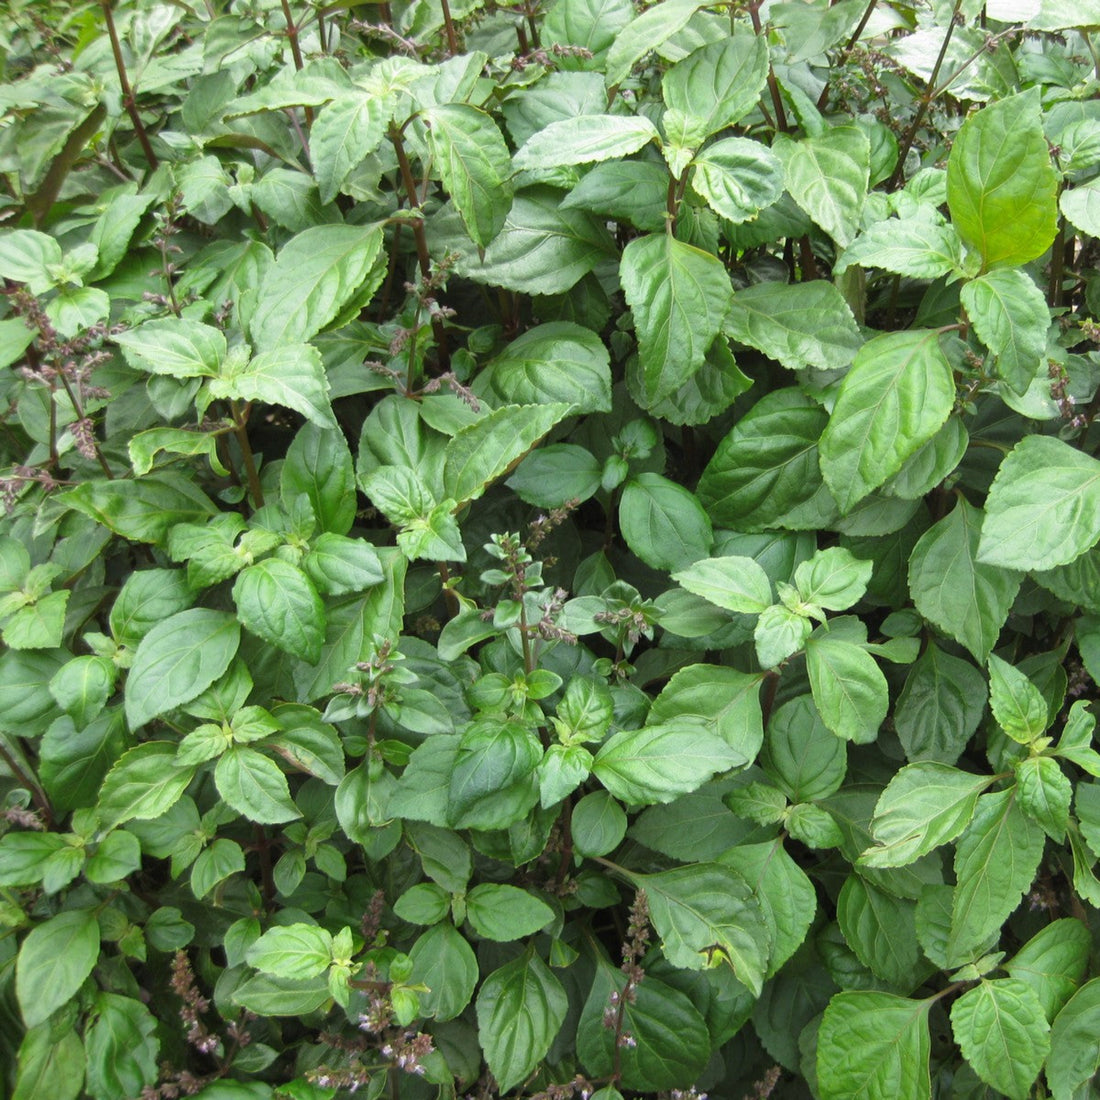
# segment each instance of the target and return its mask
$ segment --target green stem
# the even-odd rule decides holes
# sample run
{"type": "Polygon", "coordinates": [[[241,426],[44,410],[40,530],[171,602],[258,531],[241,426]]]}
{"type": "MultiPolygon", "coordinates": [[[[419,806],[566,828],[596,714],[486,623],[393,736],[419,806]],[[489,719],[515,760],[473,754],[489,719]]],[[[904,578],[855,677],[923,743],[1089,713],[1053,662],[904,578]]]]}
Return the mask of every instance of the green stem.
{"type": "Polygon", "coordinates": [[[234,400],[230,403],[234,422],[234,431],[241,450],[254,509],[262,508],[265,504],[264,496],[247,431],[248,407],[242,409],[238,401],[234,400]]]}

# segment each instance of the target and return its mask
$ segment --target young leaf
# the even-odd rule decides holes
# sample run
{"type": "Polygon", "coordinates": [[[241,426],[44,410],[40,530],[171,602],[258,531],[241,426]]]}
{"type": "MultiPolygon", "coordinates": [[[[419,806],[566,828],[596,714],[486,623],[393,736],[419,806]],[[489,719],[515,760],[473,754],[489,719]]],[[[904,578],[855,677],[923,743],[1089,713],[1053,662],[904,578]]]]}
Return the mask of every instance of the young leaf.
{"type": "Polygon", "coordinates": [[[652,404],[671,394],[695,374],[703,363],[705,353],[719,331],[734,293],[727,272],[718,258],[662,232],[635,239],[625,247],[619,271],[624,293],[634,315],[646,400],[652,404]]]}
{"type": "Polygon", "coordinates": [[[838,736],[859,744],[865,744],[874,740],[888,710],[888,687],[884,676],[874,659],[861,646],[831,637],[826,633],[812,635],[806,643],[807,670],[815,703],[825,725],[838,736]]]}
{"type": "Polygon", "coordinates": [[[236,398],[248,401],[260,401],[292,409],[323,429],[337,430],[337,424],[329,402],[329,384],[320,353],[312,344],[296,344],[288,342],[275,349],[259,354],[233,371],[208,383],[210,397],[236,398]]]}
{"type": "Polygon", "coordinates": [[[929,1061],[931,1043],[927,1022],[932,1000],[915,1001],[885,993],[856,991],[839,993],[832,998],[822,1020],[818,1036],[817,1079],[823,1100],[929,1100],[931,1093],[929,1061]]]}
{"type": "Polygon", "coordinates": [[[690,567],[672,575],[673,579],[687,590],[729,611],[751,614],[758,614],[772,603],[771,585],[765,570],[752,558],[733,556],[695,561],[690,567]]]}
{"type": "Polygon", "coordinates": [[[296,923],[271,928],[252,944],[246,954],[246,962],[260,971],[282,977],[302,979],[319,976],[327,970],[333,959],[333,941],[331,933],[316,925],[296,923]]]}
{"type": "Polygon", "coordinates": [[[487,1062],[501,1092],[505,1092],[526,1078],[544,1057],[564,1021],[568,1005],[567,993],[545,964],[530,946],[524,954],[494,971],[484,980],[476,1002],[479,1039],[487,1062]]]}
{"type": "Polygon", "coordinates": [[[962,995],[951,1008],[952,1032],[966,1059],[984,1081],[1012,1100],[1026,1100],[1050,1049],[1049,1027],[1037,996],[1027,984],[1014,978],[985,980],[962,995]]]}
{"type": "Polygon", "coordinates": [[[800,563],[796,569],[793,580],[801,599],[805,602],[827,610],[844,610],[861,600],[866,590],[874,567],[872,562],[857,559],[847,550],[840,547],[834,547],[816,552],[809,561],[800,563]]]}
{"type": "Polygon", "coordinates": [[[1048,756],[1032,756],[1017,762],[1016,769],[1017,791],[1020,807],[1055,841],[1061,843],[1065,837],[1073,791],[1072,784],[1062,771],[1057,761],[1048,756]]]}
{"type": "Polygon", "coordinates": [[[990,701],[992,712],[998,724],[1011,738],[1021,744],[1030,744],[1043,734],[1049,722],[1047,705],[1041,693],[1025,673],[991,653],[988,662],[990,681],[990,701]]]}
{"type": "Polygon", "coordinates": [[[286,778],[275,763],[263,754],[252,748],[235,746],[221,756],[215,770],[215,782],[219,792],[226,802],[249,820],[262,824],[280,824],[302,816],[290,796],[286,778]]]}
{"type": "Polygon", "coordinates": [[[857,352],[853,364],[843,381],[830,420],[820,440],[821,470],[842,512],[847,512],[899,469],[903,462],[934,435],[950,414],[956,396],[953,371],[939,344],[939,334],[933,329],[891,333],[872,339],[857,352]]]}
{"type": "Polygon", "coordinates": [[[1000,266],[1017,266],[1039,257],[1049,246],[1057,233],[1057,179],[1042,126],[1038,88],[1031,89],[989,104],[964,122],[953,143],[947,169],[947,198],[953,222],[964,242],[982,256],[983,271],[1000,266]]]}

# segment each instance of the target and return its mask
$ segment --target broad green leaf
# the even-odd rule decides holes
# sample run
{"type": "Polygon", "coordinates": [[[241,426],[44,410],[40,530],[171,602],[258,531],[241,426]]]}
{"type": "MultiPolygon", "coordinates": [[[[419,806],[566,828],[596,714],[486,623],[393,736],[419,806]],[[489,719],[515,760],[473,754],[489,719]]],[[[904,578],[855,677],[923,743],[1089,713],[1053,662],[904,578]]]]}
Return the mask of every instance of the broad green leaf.
{"type": "Polygon", "coordinates": [[[624,249],[619,272],[624,294],[633,312],[643,373],[645,397],[649,403],[657,402],[684,384],[701,368],[705,353],[719,332],[733,296],[729,275],[720,261],[714,256],[662,232],[633,240],[624,249]]]}
{"type": "MultiPolygon", "coordinates": [[[[738,397],[753,385],[753,381],[739,368],[726,340],[719,338],[707,349],[702,366],[690,379],[664,399],[651,405],[649,411],[653,416],[678,426],[704,424],[726,411],[738,397]]],[[[642,392],[642,372],[637,359],[628,362],[626,382],[631,396],[637,398],[642,392]]]]}
{"type": "Polygon", "coordinates": [[[773,602],[771,584],[765,570],[752,558],[735,556],[699,560],[673,575],[673,579],[687,590],[729,611],[752,614],[758,614],[773,602]]]}
{"type": "Polygon", "coordinates": [[[476,1005],[479,1038],[487,1063],[500,1091],[504,1093],[525,1079],[545,1056],[565,1019],[568,1000],[564,989],[532,947],[521,956],[495,970],[484,981],[478,994],[476,1005]]]}
{"type": "Polygon", "coordinates": [[[545,169],[607,160],[612,158],[625,157],[638,151],[651,141],[659,138],[657,129],[649,119],[643,116],[594,114],[556,121],[531,136],[516,153],[512,163],[515,170],[545,169]]]}
{"type": "Polygon", "coordinates": [[[1019,266],[1044,254],[1057,232],[1057,180],[1042,127],[1038,89],[1033,88],[990,104],[964,122],[952,145],[947,168],[947,198],[952,220],[965,244],[981,255],[983,271],[1000,266],[1019,266]]]}
{"type": "Polygon", "coordinates": [[[667,168],[658,163],[633,160],[611,160],[591,167],[562,202],[563,209],[576,208],[629,223],[640,230],[654,232],[664,229],[669,175],[667,168]]]}
{"type": "Polygon", "coordinates": [[[1100,1008],[1100,979],[1094,979],[1080,988],[1055,1018],[1050,1035],[1050,1052],[1046,1067],[1046,1077],[1054,1100],[1072,1100],[1093,1076],[1100,1065],[1100,1035],[1095,1024],[1100,1008]]]}
{"type": "Polygon", "coordinates": [[[384,769],[372,768],[367,761],[348,771],[341,780],[334,795],[334,805],[337,819],[344,833],[353,841],[366,845],[373,830],[389,825],[393,818],[389,806],[396,782],[391,774],[384,769]]]}
{"type": "Polygon", "coordinates": [[[541,447],[526,456],[506,483],[524,502],[543,508],[556,508],[571,500],[582,502],[592,497],[601,488],[603,467],[599,460],[588,450],[577,445],[562,443],[541,447]]]}
{"type": "Polygon", "coordinates": [[[939,345],[939,333],[934,330],[915,330],[884,334],[863,345],[843,381],[829,423],[820,440],[821,471],[843,513],[848,511],[899,469],[905,460],[936,434],[951,412],[956,395],[952,368],[939,345]]]}
{"type": "Polygon", "coordinates": [[[824,723],[838,736],[859,744],[869,743],[875,739],[888,710],[888,687],[884,676],[872,656],[859,645],[833,638],[825,633],[812,636],[806,643],[807,670],[815,703],[824,723]]]}
{"type": "Polygon", "coordinates": [[[316,925],[297,923],[270,928],[246,952],[246,961],[258,970],[277,976],[291,978],[307,978],[319,976],[327,970],[333,958],[333,939],[331,933],[316,925]]]}
{"type": "Polygon", "coordinates": [[[1072,784],[1062,771],[1057,761],[1048,756],[1032,756],[1018,762],[1016,766],[1017,794],[1020,806],[1056,842],[1062,842],[1065,837],[1073,791],[1072,784]]]}
{"type": "Polygon", "coordinates": [[[1050,312],[1043,294],[1028,275],[1017,269],[997,269],[969,282],[961,289],[961,302],[977,335],[996,357],[998,375],[1018,394],[1025,394],[1045,356],[1050,312]]]}
{"type": "Polygon", "coordinates": [[[570,402],[574,414],[611,411],[611,379],[609,353],[597,334],[572,322],[550,322],[530,329],[507,346],[482,372],[481,379],[488,378],[493,390],[509,403],[526,404],[570,402]]]}
{"type": "Polygon", "coordinates": [[[837,920],[847,942],[859,960],[879,977],[898,989],[911,990],[920,978],[921,952],[915,929],[915,903],[908,899],[897,898],[861,878],[859,874],[850,874],[845,882],[837,901],[837,920]]]}
{"type": "Polygon", "coordinates": [[[605,78],[607,86],[611,88],[621,83],[636,63],[651,51],[656,49],[685,26],[701,5],[699,0],[663,0],[635,18],[620,31],[608,52],[605,78]]]}
{"type": "Polygon", "coordinates": [[[478,936],[498,942],[507,942],[531,936],[554,919],[554,911],[546,903],[525,890],[508,884],[481,883],[466,894],[467,917],[478,936]]]}
{"type": "Polygon", "coordinates": [[[311,227],[296,235],[280,250],[275,264],[264,277],[250,327],[252,337],[260,350],[272,352],[276,362],[287,345],[296,345],[308,340],[329,324],[368,280],[382,245],[382,232],[375,226],[332,225],[311,227]]]}
{"type": "Polygon", "coordinates": [[[977,559],[983,513],[960,497],[951,513],[924,533],[912,551],[909,563],[909,585],[915,607],[923,617],[966,647],[977,660],[984,663],[995,645],[1020,586],[1020,575],[1009,570],[980,563],[977,559]]]}
{"type": "Polygon", "coordinates": [[[742,757],[722,739],[701,724],[682,719],[673,724],[648,726],[639,730],[624,730],[615,734],[599,749],[592,772],[613,795],[628,804],[649,804],[672,801],[677,796],[695,790],[715,774],[739,765],[742,757]]]}
{"type": "Polygon", "coordinates": [[[1100,181],[1094,179],[1082,184],[1062,191],[1060,199],[1060,208],[1062,213],[1077,230],[1090,236],[1100,236],[1100,181]]]}
{"type": "Polygon", "coordinates": [[[806,802],[828,797],[842,784],[847,768],[847,750],[845,742],[835,736],[822,721],[809,693],[787,701],[774,712],[769,723],[766,744],[758,763],[793,803],[806,802]]]}
{"type": "Polygon", "coordinates": [[[652,568],[670,571],[681,568],[708,556],[714,541],[710,520],[696,497],[681,486],[655,473],[639,473],[627,482],[620,497],[618,515],[620,529],[628,547],[644,562],[652,568]]]}
{"type": "Polygon", "coordinates": [[[480,257],[475,250],[464,249],[462,237],[449,235],[444,240],[439,233],[428,239],[448,251],[459,251],[461,256],[455,268],[458,273],[476,282],[502,287],[522,293],[548,295],[564,293],[572,288],[592,269],[615,254],[614,244],[603,220],[586,211],[562,206],[560,191],[542,186],[527,188],[516,195],[503,228],[480,257]]]}
{"type": "MultiPolygon", "coordinates": [[[[237,985],[233,992],[233,1001],[259,1016],[300,1017],[315,1011],[331,998],[326,980],[320,977],[312,979],[295,979],[279,978],[265,974],[259,974],[237,985]]],[[[240,1100],[254,1100],[251,1096],[240,1100]]]]}
{"type": "Polygon", "coordinates": [[[806,369],[839,370],[849,367],[863,342],[851,311],[837,288],[831,282],[816,280],[790,285],[769,281],[737,291],[722,330],[733,339],[753,347],[792,370],[806,369]]]}
{"type": "Polygon", "coordinates": [[[69,1024],[59,1035],[58,1029],[47,1020],[27,1030],[19,1046],[12,1100],[76,1100],[84,1084],[85,1070],[85,1053],[79,1032],[69,1024]]]}
{"type": "MultiPolygon", "coordinates": [[[[758,35],[739,34],[724,37],[694,51],[663,74],[661,85],[663,98],[667,106],[689,118],[693,128],[704,138],[737,123],[755,106],[765,85],[768,71],[768,53],[765,41],[758,35]]],[[[709,155],[717,147],[712,145],[706,150],[709,155]]]]}
{"type": "Polygon", "coordinates": [[[592,59],[574,58],[565,55],[557,63],[564,69],[600,67],[618,32],[636,16],[630,0],[558,0],[548,10],[542,26],[542,39],[544,43],[578,46],[591,52],[592,59]]]}
{"type": "Polygon", "coordinates": [[[993,776],[976,776],[941,763],[923,762],[904,766],[894,777],[880,796],[871,825],[871,831],[879,846],[867,849],[859,858],[860,866],[893,867],[906,865],[958,836],[972,819],[980,794],[993,783],[993,776]]]}
{"type": "Polygon", "coordinates": [[[753,532],[781,525],[792,530],[826,523],[836,508],[820,474],[817,442],[829,419],[825,411],[794,388],[777,390],[758,401],[722,441],[699,481],[697,496],[715,523],[740,531],[753,532]]]}
{"type": "Polygon", "coordinates": [[[1005,791],[983,795],[979,800],[973,819],[958,841],[955,860],[956,885],[954,894],[951,931],[948,943],[948,958],[955,965],[967,961],[988,935],[1000,927],[1018,905],[1022,894],[1032,884],[1044,847],[1044,833],[1020,810],[1013,788],[1005,791]]]}
{"type": "Polygon", "coordinates": [[[90,1023],[85,1033],[85,1048],[87,1060],[86,1090],[97,1100],[110,1100],[114,1097],[139,1095],[143,1088],[155,1085],[158,1078],[158,1055],[160,1040],[156,1035],[157,1021],[147,1006],[133,997],[104,992],[97,995],[90,1023]]]}
{"type": "Polygon", "coordinates": [[[1100,549],[1094,547],[1067,564],[1050,570],[1032,571],[1032,577],[1038,583],[1061,599],[1077,605],[1093,614],[1100,613],[1100,549]]]}
{"type": "Polygon", "coordinates": [[[125,699],[126,717],[131,729],[135,730],[154,718],[197,697],[226,671],[239,646],[240,628],[235,619],[227,613],[201,608],[195,608],[175,614],[153,627],[139,642],[127,679],[125,699]]]}
{"type": "Polygon", "coordinates": [[[410,981],[427,985],[428,992],[419,994],[423,1013],[440,1021],[452,1020],[463,1011],[472,997],[479,975],[477,959],[469,943],[447,920],[430,928],[419,937],[409,952],[413,965],[410,981]]]}
{"type": "Polygon", "coordinates": [[[931,1093],[929,1062],[931,1042],[927,1022],[932,1000],[915,1001],[885,993],[857,991],[840,993],[832,998],[822,1020],[817,1043],[817,1082],[823,1100],[929,1100],[931,1093]]]}
{"type": "Polygon", "coordinates": [[[171,527],[178,523],[205,523],[217,510],[214,504],[187,476],[171,471],[163,471],[134,480],[87,480],[59,496],[66,506],[89,516],[123,538],[139,542],[162,543],[171,527]]]}
{"type": "Polygon", "coordinates": [[[219,758],[215,771],[215,780],[219,793],[226,802],[249,820],[262,824],[279,824],[302,816],[291,798],[286,778],[276,764],[261,752],[247,747],[234,746],[219,758]]]}
{"type": "Polygon", "coordinates": [[[1010,976],[1027,984],[1037,996],[1048,1021],[1053,1021],[1073,994],[1087,971],[1091,940],[1088,928],[1077,919],[1066,917],[1053,922],[1042,929],[1026,943],[1004,966],[1010,976]]]}
{"type": "MultiPolygon", "coordinates": [[[[691,187],[721,217],[736,224],[754,219],[762,209],[777,201],[784,191],[784,172],[782,164],[765,144],[744,138],[727,138],[708,146],[694,158],[691,187]]],[[[726,41],[733,43],[746,40],[734,38],[726,41]]],[[[705,47],[696,54],[707,51],[705,47]]]]}
{"type": "Polygon", "coordinates": [[[1100,539],[1100,462],[1057,438],[1038,435],[1025,436],[1002,462],[987,498],[977,561],[1019,570],[1045,570],[1071,562],[1100,539]]]}
{"type": "Polygon", "coordinates": [[[944,652],[936,643],[930,642],[910,671],[894,712],[894,724],[909,762],[927,760],[953,766],[977,729],[985,709],[988,692],[985,680],[980,671],[967,661],[944,652]]]}
{"type": "Polygon", "coordinates": [[[816,552],[810,560],[799,564],[795,571],[793,581],[803,602],[829,610],[844,610],[855,604],[863,597],[872,574],[873,562],[856,559],[849,550],[839,547],[832,547],[816,552]]]}
{"type": "Polygon", "coordinates": [[[212,433],[162,427],[139,432],[130,439],[127,449],[135,475],[140,478],[149,473],[154,467],[158,453],[162,451],[174,454],[190,456],[205,455],[209,461],[212,470],[220,476],[228,476],[229,471],[222,463],[217,450],[218,436],[212,433]]]}
{"type": "Polygon", "coordinates": [[[359,592],[366,588],[382,583],[384,575],[378,553],[372,544],[361,539],[349,538],[336,534],[326,533],[319,536],[313,543],[303,565],[305,572],[319,592],[326,595],[342,595],[359,592]]]}
{"type": "Polygon", "coordinates": [[[605,791],[593,791],[583,796],[574,806],[571,818],[571,833],[575,851],[583,856],[592,857],[604,856],[617,848],[622,841],[628,826],[627,816],[619,803],[605,791]]]}
{"type": "Polygon", "coordinates": [[[328,203],[334,200],[352,171],[382,143],[392,110],[392,103],[388,98],[356,91],[342,95],[328,103],[314,120],[309,137],[309,156],[319,188],[321,203],[328,203]]]}
{"type": "MultiPolygon", "coordinates": [[[[760,613],[754,632],[755,650],[760,667],[767,669],[774,668],[804,647],[813,630],[813,624],[807,617],[780,604],[775,604],[760,613]]],[[[831,721],[835,722],[835,714],[831,714],[831,721]]]]}
{"type": "Polygon", "coordinates": [[[114,342],[119,345],[128,364],[135,369],[177,378],[206,377],[216,376],[227,354],[226,336],[217,328],[181,317],[170,317],[146,322],[114,337],[114,342]]]}
{"type": "Polygon", "coordinates": [[[129,820],[153,820],[166,813],[180,798],[193,777],[194,769],[174,766],[178,747],[172,742],[152,741],[134,747],[121,756],[105,777],[99,795],[97,811],[101,828],[107,831],[129,820]]]}
{"type": "Polygon", "coordinates": [[[59,268],[63,262],[63,253],[60,245],[54,237],[34,230],[22,229],[0,233],[0,277],[25,284],[31,294],[40,295],[57,285],[52,269],[59,268]]]}
{"type": "Polygon", "coordinates": [[[882,270],[895,274],[921,279],[933,279],[952,274],[962,274],[962,248],[958,235],[953,228],[923,206],[912,215],[875,222],[846,248],[833,270],[834,274],[842,274],[852,265],[882,270]]]}
{"type": "Polygon", "coordinates": [[[761,991],[770,956],[770,936],[757,899],[748,883],[732,870],[718,863],[697,863],[654,874],[632,875],[632,880],[646,892],[652,923],[661,940],[661,948],[669,963],[678,968],[696,970],[725,964],[731,967],[738,980],[757,996],[761,991]]]}
{"type": "Polygon", "coordinates": [[[300,568],[278,558],[268,558],[239,572],[233,587],[233,596],[239,621],[247,630],[280,649],[315,665],[320,659],[326,628],[324,606],[313,584],[300,568]]]}
{"type": "Polygon", "coordinates": [[[1040,691],[1024,672],[991,653],[988,660],[990,679],[990,704],[993,715],[999,725],[1009,737],[1021,744],[1030,744],[1044,733],[1049,722],[1047,705],[1040,691]]]}
{"type": "Polygon", "coordinates": [[[211,396],[264,402],[292,409],[323,429],[337,430],[337,424],[329,402],[329,385],[320,353],[313,345],[286,342],[279,347],[259,354],[232,372],[210,382],[208,388],[211,396]]]}
{"type": "Polygon", "coordinates": [[[487,246],[502,228],[512,202],[511,177],[513,166],[507,145],[492,117],[474,107],[459,103],[445,103],[432,108],[423,115],[428,129],[428,145],[439,168],[442,181],[460,215],[472,240],[481,247],[487,246]]]}
{"type": "Polygon", "coordinates": [[[965,1058],[985,1082],[1012,1100],[1026,1100],[1050,1050],[1049,1027],[1038,998],[1028,984],[1013,978],[985,980],[962,995],[952,1006],[950,1014],[953,1034],[965,1058]]]}
{"type": "Polygon", "coordinates": [[[15,991],[25,1026],[32,1028],[48,1019],[51,1014],[74,997],[99,959],[100,931],[95,912],[89,909],[74,909],[62,912],[35,926],[27,935],[20,946],[15,968],[15,991]]]}
{"type": "Polygon", "coordinates": [[[357,504],[355,490],[354,470],[350,452],[341,432],[308,423],[299,430],[287,451],[280,473],[280,489],[284,506],[289,509],[300,494],[306,494],[320,531],[346,535],[354,522],[357,504]]]}
{"type": "Polygon", "coordinates": [[[785,162],[787,189],[796,202],[814,222],[827,232],[840,247],[847,247],[855,238],[868,189],[870,165],[870,143],[866,132],[859,126],[846,125],[831,128],[816,136],[806,137],[796,142],[786,140],[778,144],[777,152],[785,162]]]}
{"type": "Polygon", "coordinates": [[[569,404],[557,403],[502,406],[457,433],[446,446],[443,474],[444,491],[447,497],[461,504],[479,498],[490,483],[508,472],[545,435],[571,410],[569,404]]]}
{"type": "Polygon", "coordinates": [[[487,717],[471,724],[458,740],[457,749],[448,784],[448,803],[451,822],[455,827],[485,828],[504,828],[520,817],[511,803],[499,798],[509,788],[519,788],[529,809],[537,799],[537,789],[530,787],[529,781],[541,756],[538,740],[532,732],[516,722],[487,717]]]}

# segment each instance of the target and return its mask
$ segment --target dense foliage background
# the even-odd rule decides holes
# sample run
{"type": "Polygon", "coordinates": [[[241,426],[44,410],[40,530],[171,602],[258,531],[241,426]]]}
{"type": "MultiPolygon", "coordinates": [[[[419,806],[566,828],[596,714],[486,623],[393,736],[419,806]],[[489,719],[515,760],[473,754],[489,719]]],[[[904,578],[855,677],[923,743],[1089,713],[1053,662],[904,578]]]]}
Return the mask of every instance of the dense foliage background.
{"type": "Polygon", "coordinates": [[[0,1096],[9,1100],[326,1100],[333,1097],[760,1098],[1091,1097],[1100,1056],[1100,789],[1093,706],[1100,673],[1100,274],[1100,67],[1097,0],[699,2],[419,0],[374,4],[10,0],[1,19],[0,464],[0,1096]]]}

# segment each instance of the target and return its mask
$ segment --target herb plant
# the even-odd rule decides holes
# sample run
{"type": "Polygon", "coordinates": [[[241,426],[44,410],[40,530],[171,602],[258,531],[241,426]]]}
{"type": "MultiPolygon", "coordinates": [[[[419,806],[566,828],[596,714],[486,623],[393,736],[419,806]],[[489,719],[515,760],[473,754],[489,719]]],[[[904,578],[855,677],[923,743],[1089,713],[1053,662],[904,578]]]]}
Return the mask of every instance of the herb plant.
{"type": "Polygon", "coordinates": [[[821,1100],[1095,1096],[1100,1012],[1100,758],[1094,740],[1100,661],[1100,105],[1095,0],[721,2],[601,0],[172,3],[11,0],[1,18],[0,496],[0,1100],[326,1100],[341,1098],[817,1096],[821,1100]]]}

